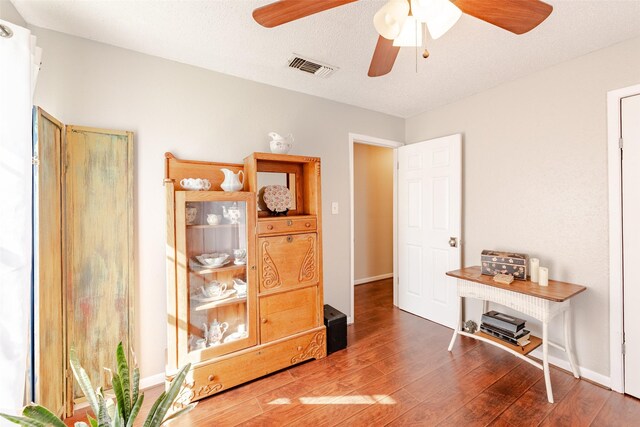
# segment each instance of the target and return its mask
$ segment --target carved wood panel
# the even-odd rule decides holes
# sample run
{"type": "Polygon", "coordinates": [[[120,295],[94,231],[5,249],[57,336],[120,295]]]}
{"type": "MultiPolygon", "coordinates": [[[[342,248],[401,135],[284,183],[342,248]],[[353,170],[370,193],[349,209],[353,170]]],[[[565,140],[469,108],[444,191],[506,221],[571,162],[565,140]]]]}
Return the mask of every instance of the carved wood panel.
{"type": "Polygon", "coordinates": [[[276,289],[316,283],[318,279],[318,266],[317,237],[315,233],[288,235],[259,238],[259,283],[261,292],[276,289]]]}

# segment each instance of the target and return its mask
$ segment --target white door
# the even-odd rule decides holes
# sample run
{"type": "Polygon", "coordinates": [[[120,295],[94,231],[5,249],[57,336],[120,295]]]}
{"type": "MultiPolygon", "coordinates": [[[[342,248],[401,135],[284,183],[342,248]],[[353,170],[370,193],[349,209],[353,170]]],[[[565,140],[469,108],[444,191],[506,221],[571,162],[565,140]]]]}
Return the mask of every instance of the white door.
{"type": "Polygon", "coordinates": [[[623,249],[624,269],[623,273],[624,281],[624,331],[626,351],[625,356],[625,393],[640,398],[640,311],[637,307],[640,303],[640,271],[637,267],[640,263],[640,109],[640,95],[622,99],[622,137],[624,142],[623,149],[622,174],[623,196],[623,249]]]}
{"type": "Polygon", "coordinates": [[[399,168],[398,173],[398,242],[399,282],[398,302],[399,308],[454,329],[457,322],[457,302],[455,281],[444,274],[448,271],[459,269],[461,256],[460,241],[461,219],[461,135],[457,134],[405,146],[398,149],[399,168]]]}

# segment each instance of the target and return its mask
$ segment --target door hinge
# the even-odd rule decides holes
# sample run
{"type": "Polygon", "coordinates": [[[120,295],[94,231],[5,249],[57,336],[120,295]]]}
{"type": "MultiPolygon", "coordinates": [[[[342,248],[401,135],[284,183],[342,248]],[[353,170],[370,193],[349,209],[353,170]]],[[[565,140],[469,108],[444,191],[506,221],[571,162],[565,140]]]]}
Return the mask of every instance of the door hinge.
{"type": "Polygon", "coordinates": [[[622,355],[625,355],[626,353],[626,343],[622,343],[621,347],[622,355]]]}
{"type": "Polygon", "coordinates": [[[38,157],[37,156],[33,156],[32,159],[32,165],[37,166],[39,166],[40,162],[38,157]]]}
{"type": "Polygon", "coordinates": [[[623,138],[619,138],[619,148],[622,149],[623,149],[623,138]]]}

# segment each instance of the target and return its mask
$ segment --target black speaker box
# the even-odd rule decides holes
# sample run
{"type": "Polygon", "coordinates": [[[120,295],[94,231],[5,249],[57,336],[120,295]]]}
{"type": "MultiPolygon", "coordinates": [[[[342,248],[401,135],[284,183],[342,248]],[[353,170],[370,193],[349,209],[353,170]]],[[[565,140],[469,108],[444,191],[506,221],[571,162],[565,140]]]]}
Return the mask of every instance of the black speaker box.
{"type": "Polygon", "coordinates": [[[346,315],[329,305],[324,305],[324,323],[326,327],[327,337],[327,354],[330,354],[347,347],[347,322],[346,315]]]}

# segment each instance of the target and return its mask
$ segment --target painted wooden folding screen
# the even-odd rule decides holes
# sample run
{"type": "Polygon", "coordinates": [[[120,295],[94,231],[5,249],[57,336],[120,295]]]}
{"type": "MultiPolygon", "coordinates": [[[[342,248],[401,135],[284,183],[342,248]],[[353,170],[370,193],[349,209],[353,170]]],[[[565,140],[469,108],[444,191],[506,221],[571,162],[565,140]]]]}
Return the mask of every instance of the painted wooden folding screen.
{"type": "Polygon", "coordinates": [[[35,288],[35,297],[36,311],[34,369],[35,400],[61,416],[65,406],[65,388],[66,362],[63,285],[62,274],[62,208],[61,161],[64,125],[41,109],[37,108],[35,118],[37,160],[35,170],[35,186],[37,196],[35,200],[36,224],[34,235],[36,243],[35,288]]]}
{"type": "MultiPolygon", "coordinates": [[[[64,197],[65,249],[65,275],[67,310],[67,345],[75,348],[79,358],[95,386],[101,384],[110,389],[109,375],[102,368],[116,368],[115,351],[118,342],[123,341],[127,354],[133,334],[134,257],[133,238],[133,136],[131,132],[105,130],[74,126],[66,126],[64,197]]],[[[73,394],[75,398],[82,396],[79,388],[75,387],[73,394]]]]}

